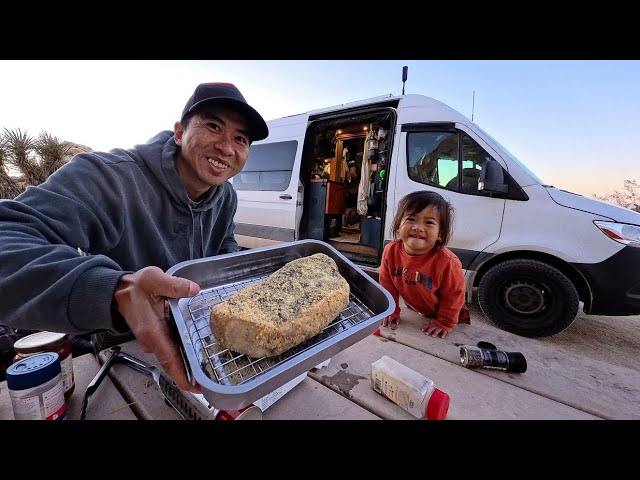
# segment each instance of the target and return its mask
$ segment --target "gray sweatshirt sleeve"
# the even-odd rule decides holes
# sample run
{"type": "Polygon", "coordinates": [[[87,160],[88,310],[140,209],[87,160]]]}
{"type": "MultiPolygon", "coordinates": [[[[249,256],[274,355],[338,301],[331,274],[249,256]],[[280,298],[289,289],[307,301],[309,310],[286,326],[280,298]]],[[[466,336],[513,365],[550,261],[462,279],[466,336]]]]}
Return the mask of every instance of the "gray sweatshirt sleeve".
{"type": "Polygon", "coordinates": [[[77,156],[49,177],[47,181],[36,187],[30,187],[14,200],[0,200],[0,322],[18,328],[54,331],[69,333],[85,333],[102,329],[118,331],[113,322],[111,310],[114,290],[119,280],[125,273],[116,262],[104,255],[81,255],[78,249],[87,252],[107,252],[117,244],[123,232],[122,204],[120,200],[126,196],[125,186],[109,167],[93,154],[77,156]]]}
{"type": "Polygon", "coordinates": [[[235,238],[235,222],[232,220],[235,216],[237,208],[237,195],[235,191],[231,190],[232,193],[231,212],[230,216],[231,220],[228,226],[223,240],[221,245],[219,254],[230,253],[236,252],[240,250],[239,246],[235,238]]]}

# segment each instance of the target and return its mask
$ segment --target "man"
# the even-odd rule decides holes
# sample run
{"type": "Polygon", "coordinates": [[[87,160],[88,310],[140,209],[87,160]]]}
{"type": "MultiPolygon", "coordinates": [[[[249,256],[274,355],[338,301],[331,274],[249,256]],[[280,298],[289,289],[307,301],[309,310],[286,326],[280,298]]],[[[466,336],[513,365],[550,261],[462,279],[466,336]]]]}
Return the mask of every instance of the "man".
{"type": "Polygon", "coordinates": [[[172,337],[166,313],[166,298],[190,297],[199,293],[200,287],[194,282],[164,274],[168,268],[182,261],[237,251],[233,222],[238,198],[228,179],[240,172],[247,160],[250,142],[267,138],[268,128],[260,114],[250,106],[237,88],[229,83],[198,84],[172,131],[162,131],[146,143],[128,150],[114,149],[108,153],[92,152],[79,154],[38,187],[30,187],[14,200],[0,200],[0,274],[1,322],[15,328],[44,330],[78,334],[97,332],[120,334],[131,332],[145,351],[154,353],[163,369],[181,389],[199,391],[189,384],[178,347],[172,337]]]}

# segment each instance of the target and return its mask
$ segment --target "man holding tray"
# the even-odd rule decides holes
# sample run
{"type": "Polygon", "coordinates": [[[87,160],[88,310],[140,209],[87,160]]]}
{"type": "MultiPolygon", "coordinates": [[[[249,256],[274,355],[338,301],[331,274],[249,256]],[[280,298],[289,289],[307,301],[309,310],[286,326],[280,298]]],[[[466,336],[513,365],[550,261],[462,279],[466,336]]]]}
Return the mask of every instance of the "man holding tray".
{"type": "Polygon", "coordinates": [[[2,300],[2,322],[14,328],[43,330],[77,334],[93,333],[94,348],[98,351],[114,343],[114,335],[122,341],[135,337],[145,351],[154,353],[164,371],[184,390],[199,391],[189,384],[178,347],[172,336],[165,299],[195,296],[201,288],[195,282],[165,274],[168,268],[182,261],[238,251],[233,220],[237,204],[236,193],[227,180],[241,171],[247,161],[250,143],[268,137],[268,128],[262,116],[248,104],[238,89],[230,83],[205,83],[197,86],[171,130],[162,131],[147,142],[132,148],[78,154],[38,186],[29,188],[13,200],[0,200],[0,296],[2,300]]]}

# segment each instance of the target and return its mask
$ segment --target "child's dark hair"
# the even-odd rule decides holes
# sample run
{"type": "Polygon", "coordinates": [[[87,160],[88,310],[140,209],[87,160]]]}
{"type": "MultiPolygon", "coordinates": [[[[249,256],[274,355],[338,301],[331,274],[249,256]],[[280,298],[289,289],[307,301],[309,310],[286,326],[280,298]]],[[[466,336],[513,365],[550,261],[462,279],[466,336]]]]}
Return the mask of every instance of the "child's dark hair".
{"type": "Polygon", "coordinates": [[[437,241],[434,248],[438,249],[447,244],[450,238],[453,222],[453,206],[443,197],[439,193],[431,191],[417,191],[408,194],[401,199],[398,205],[398,209],[395,215],[392,226],[392,234],[394,239],[398,239],[398,232],[403,218],[408,215],[414,215],[420,212],[429,206],[433,206],[439,213],[440,233],[441,240],[437,241]]]}

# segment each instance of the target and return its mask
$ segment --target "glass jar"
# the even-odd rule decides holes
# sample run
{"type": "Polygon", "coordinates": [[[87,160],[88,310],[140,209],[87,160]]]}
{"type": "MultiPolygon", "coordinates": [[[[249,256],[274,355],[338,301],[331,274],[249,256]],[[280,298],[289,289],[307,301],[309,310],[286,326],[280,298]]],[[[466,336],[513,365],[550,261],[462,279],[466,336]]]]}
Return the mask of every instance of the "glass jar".
{"type": "Polygon", "coordinates": [[[75,386],[72,355],[72,345],[66,334],[62,333],[42,331],[24,337],[18,340],[14,344],[14,349],[17,353],[13,359],[14,363],[35,354],[47,352],[53,352],[59,355],[63,383],[65,399],[68,399],[74,391],[75,386]]]}
{"type": "Polygon", "coordinates": [[[63,390],[63,385],[59,355],[53,351],[31,355],[12,364],[7,370],[7,382],[15,420],[64,420],[66,416],[66,405],[63,390]]]}

